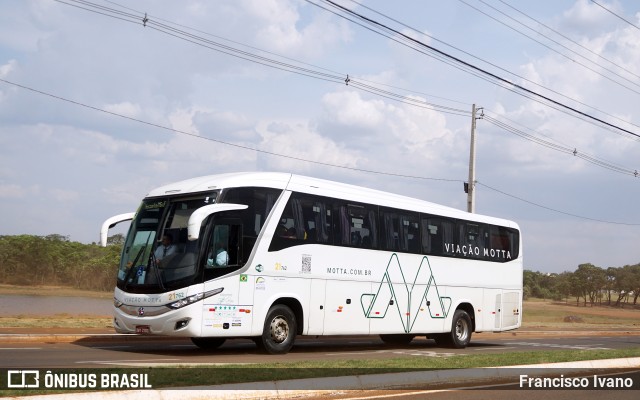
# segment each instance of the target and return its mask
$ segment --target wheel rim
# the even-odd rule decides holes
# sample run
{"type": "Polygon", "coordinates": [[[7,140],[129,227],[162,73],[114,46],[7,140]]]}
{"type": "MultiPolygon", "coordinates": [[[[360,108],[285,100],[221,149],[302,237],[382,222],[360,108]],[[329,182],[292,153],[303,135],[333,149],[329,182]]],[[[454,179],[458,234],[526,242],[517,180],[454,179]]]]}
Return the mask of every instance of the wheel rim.
{"type": "Polygon", "coordinates": [[[455,333],[458,340],[462,342],[466,341],[468,336],[468,322],[463,319],[459,319],[456,323],[455,329],[455,333]]]}
{"type": "Polygon", "coordinates": [[[276,316],[270,323],[270,329],[271,339],[276,343],[281,343],[285,341],[289,335],[289,326],[287,321],[284,317],[280,316],[276,316]]]}

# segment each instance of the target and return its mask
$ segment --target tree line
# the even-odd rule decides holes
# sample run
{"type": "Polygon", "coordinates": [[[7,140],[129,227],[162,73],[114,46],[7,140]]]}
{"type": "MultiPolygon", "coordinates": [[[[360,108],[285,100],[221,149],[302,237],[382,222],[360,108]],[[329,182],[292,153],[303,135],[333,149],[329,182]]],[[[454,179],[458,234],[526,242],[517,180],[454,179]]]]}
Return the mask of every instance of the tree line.
{"type": "MultiPolygon", "coordinates": [[[[124,237],[120,234],[109,237],[107,247],[70,241],[68,236],[53,234],[45,236],[24,235],[10,236],[0,236],[0,283],[19,285],[58,285],[90,290],[110,291],[114,288],[124,237]]],[[[577,305],[607,305],[621,307],[628,304],[636,305],[640,296],[640,263],[617,268],[602,268],[589,263],[579,265],[576,271],[550,274],[525,270],[523,276],[524,299],[533,297],[560,301],[575,298],[577,305]]]]}
{"type": "Polygon", "coordinates": [[[525,270],[523,280],[525,299],[531,297],[556,300],[567,300],[574,297],[577,305],[604,305],[622,307],[627,304],[637,305],[640,294],[640,264],[628,265],[621,267],[611,267],[604,269],[589,263],[579,265],[576,271],[559,273],[544,273],[525,270]]]}
{"type": "Polygon", "coordinates": [[[115,235],[109,238],[107,247],[102,247],[96,244],[85,244],[70,241],[68,236],[55,234],[44,236],[25,235],[7,236],[0,236],[0,283],[18,285],[49,285],[71,287],[82,289],[102,291],[110,291],[114,289],[123,241],[123,235],[115,235]]]}

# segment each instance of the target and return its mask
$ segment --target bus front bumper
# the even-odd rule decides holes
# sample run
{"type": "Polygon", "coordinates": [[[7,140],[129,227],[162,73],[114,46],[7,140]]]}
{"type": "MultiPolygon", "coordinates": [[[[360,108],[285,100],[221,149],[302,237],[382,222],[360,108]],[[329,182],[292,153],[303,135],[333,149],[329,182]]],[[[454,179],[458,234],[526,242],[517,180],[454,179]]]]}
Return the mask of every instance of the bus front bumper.
{"type": "Polygon", "coordinates": [[[171,309],[165,306],[144,306],[120,305],[120,307],[114,307],[114,314],[113,325],[117,333],[159,335],[164,335],[190,337],[201,336],[201,311],[202,303],[198,302],[179,309],[171,309]]]}

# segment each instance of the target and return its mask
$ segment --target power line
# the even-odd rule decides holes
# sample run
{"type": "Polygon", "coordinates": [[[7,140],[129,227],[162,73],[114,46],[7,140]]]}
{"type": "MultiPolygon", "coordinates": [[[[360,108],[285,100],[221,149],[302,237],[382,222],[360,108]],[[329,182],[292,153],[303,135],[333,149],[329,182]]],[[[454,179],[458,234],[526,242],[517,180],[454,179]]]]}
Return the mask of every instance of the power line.
{"type": "MultiPolygon", "coordinates": [[[[286,57],[277,56],[303,65],[302,67],[264,57],[194,35],[161,23],[157,23],[145,13],[143,18],[142,13],[137,15],[114,10],[118,13],[117,19],[131,18],[126,21],[138,24],[142,21],[144,26],[188,42],[252,62],[305,76],[340,84],[346,82],[355,88],[376,95],[407,104],[428,109],[433,109],[454,115],[467,117],[470,113],[466,110],[458,109],[420,100],[413,97],[402,95],[385,90],[375,86],[362,83],[367,81],[345,75],[327,69],[286,57]],[[334,75],[312,69],[307,67],[319,68],[324,71],[334,72],[334,75]]],[[[99,9],[98,14],[110,16],[105,12],[113,9],[84,0],[66,0],[81,4],[87,7],[81,7],[60,0],[56,1],[90,11],[94,11],[88,8],[95,6],[99,9]]],[[[524,96],[535,101],[540,101],[532,96],[518,92],[508,85],[499,84],[505,89],[524,96]]],[[[495,83],[479,73],[466,70],[470,73],[482,79],[495,83]]],[[[462,69],[457,65],[444,58],[438,58],[443,62],[460,69],[462,69]]],[[[551,104],[546,105],[560,111],[569,114],[567,110],[551,104]]],[[[618,134],[623,134],[609,126],[600,126],[618,134]]],[[[259,51],[274,55],[277,54],[258,49],[259,51]]],[[[222,38],[223,40],[238,44],[239,43],[222,38]]],[[[212,37],[221,38],[215,35],[207,34],[212,37]]],[[[585,119],[585,121],[592,123],[593,121],[585,119]]],[[[128,10],[132,9],[118,5],[128,10]]],[[[423,52],[419,49],[413,48],[414,50],[423,52]]],[[[242,45],[254,49],[258,48],[242,45]]],[[[172,23],[172,25],[183,26],[181,25],[172,23]]],[[[107,1],[112,4],[118,3],[107,1]]],[[[588,107],[588,105],[578,102],[588,107]]]]}
{"type": "Polygon", "coordinates": [[[241,149],[273,156],[314,164],[354,171],[395,177],[450,182],[455,182],[459,183],[464,181],[458,179],[436,178],[387,172],[367,169],[358,168],[318,161],[310,160],[303,158],[251,147],[221,140],[202,136],[163,125],[128,116],[73,100],[13,82],[0,78],[1,82],[42,95],[89,109],[114,116],[175,133],[213,142],[241,149]]]}
{"type": "MultiPolygon", "coordinates": [[[[497,22],[522,35],[572,62],[628,90],[637,94],[640,94],[640,92],[627,86],[584,64],[549,46],[519,30],[494,17],[463,0],[458,0],[462,3],[497,22]]],[[[552,39],[517,20],[494,7],[482,0],[478,0],[485,5],[528,29],[544,37],[548,40],[578,56],[585,60],[594,64],[614,75],[625,80],[634,85],[640,87],[640,85],[619,74],[614,71],[593,62],[587,58],[564,45],[553,39],[552,39]]]]}
{"type": "MultiPolygon", "coordinates": [[[[187,132],[178,131],[167,127],[154,124],[128,117],[124,116],[104,110],[95,108],[90,106],[86,106],[88,107],[100,111],[130,119],[139,122],[144,123],[161,128],[170,130],[176,133],[180,133],[189,135],[203,139],[209,140],[220,143],[229,145],[254,151],[272,155],[277,156],[284,157],[300,161],[314,163],[329,166],[349,169],[357,171],[373,173],[394,176],[410,178],[421,179],[443,180],[447,181],[458,182],[462,182],[459,180],[444,179],[434,178],[428,178],[408,175],[404,175],[361,169],[336,165],[327,163],[319,162],[312,161],[296,157],[289,156],[267,151],[252,148],[247,146],[243,146],[232,143],[225,142],[214,139],[208,138],[204,138],[198,135],[191,134],[187,132]]],[[[607,164],[607,162],[603,162],[593,157],[590,157],[585,155],[585,159],[598,165],[608,165],[610,168],[614,164],[607,164]]],[[[392,92],[382,92],[382,95],[389,98],[398,97],[398,95],[392,92]]],[[[362,85],[361,89],[366,91],[369,89],[375,91],[380,91],[380,88],[371,87],[367,85],[362,85]]],[[[147,27],[147,24],[153,24],[154,22],[149,20],[145,15],[143,24],[147,27]]],[[[504,126],[503,124],[503,128],[509,128],[509,125],[504,126]]],[[[199,38],[196,35],[191,35],[195,38],[199,38]]],[[[108,15],[102,12],[98,12],[104,15],[108,15]]],[[[184,32],[179,30],[173,30],[178,32],[184,32]]],[[[352,84],[354,85],[358,82],[354,82],[352,84]]],[[[170,27],[169,32],[173,29],[170,27]]],[[[135,18],[139,18],[138,16],[134,16],[135,18]]],[[[159,24],[157,25],[161,26],[164,24],[159,24]]],[[[336,79],[340,79],[343,77],[339,77],[336,79]]],[[[136,20],[135,23],[140,23],[136,20]]],[[[90,3],[88,2],[81,2],[84,3],[90,3]]],[[[135,21],[127,21],[129,22],[133,22],[135,21]]],[[[107,9],[103,7],[102,9],[107,9]]],[[[124,18],[118,17],[120,19],[124,18]]],[[[162,30],[158,28],[157,30],[162,30]]],[[[85,106],[87,105],[79,104],[85,106]]],[[[60,2],[64,3],[63,1],[60,2]]]]}
{"type": "Polygon", "coordinates": [[[619,222],[597,219],[563,211],[539,204],[529,200],[507,193],[496,188],[490,186],[476,180],[476,184],[501,194],[531,205],[551,211],[557,213],[581,219],[602,223],[630,226],[640,226],[640,224],[637,223],[619,222]]]}
{"type": "MultiPolygon", "coordinates": [[[[457,179],[437,178],[403,174],[394,173],[351,167],[306,159],[299,157],[274,152],[228,142],[212,138],[204,137],[193,133],[187,132],[159,124],[128,116],[96,107],[77,101],[36,89],[0,78],[1,82],[41,95],[99,112],[128,120],[174,133],[233,147],[258,153],[319,165],[366,173],[403,178],[449,182],[460,183],[464,181],[457,179]]],[[[477,184],[504,195],[547,210],[581,219],[610,224],[637,226],[640,224],[625,223],[596,219],[566,212],[545,206],[536,203],[500,190],[476,181],[477,184]]]]}
{"type": "Polygon", "coordinates": [[[577,150],[577,148],[554,143],[550,140],[544,139],[516,128],[510,125],[490,116],[485,113],[483,119],[495,126],[529,141],[556,151],[582,159],[590,163],[612,171],[626,175],[632,176],[637,178],[640,174],[637,169],[632,169],[618,165],[612,162],[605,160],[599,158],[577,150]]]}
{"type": "MultiPolygon", "coordinates": [[[[330,0],[321,0],[340,10],[344,13],[355,17],[385,32],[389,32],[422,48],[427,49],[437,55],[471,70],[475,73],[480,74],[502,85],[511,86],[519,91],[519,94],[526,94],[564,109],[578,116],[586,118],[599,124],[607,126],[635,137],[640,138],[640,134],[634,132],[611,123],[553,99],[517,84],[486,70],[427,44],[411,37],[378,21],[372,19],[338,4],[330,0]]],[[[394,38],[378,31],[375,32],[389,38],[410,48],[416,50],[415,48],[399,41],[394,38]]],[[[341,17],[353,22],[353,21],[341,15],[341,17]]],[[[305,0],[312,4],[316,4],[309,0],[305,0]]]]}
{"type": "Polygon", "coordinates": [[[597,5],[601,8],[613,15],[632,26],[639,30],[640,30],[640,27],[621,16],[617,14],[611,10],[598,3],[597,1],[593,0],[591,0],[593,3],[597,5]]]}
{"type": "MultiPolygon", "coordinates": [[[[149,14],[149,17],[165,23],[183,28],[225,41],[231,43],[255,50],[263,53],[268,54],[284,59],[305,65],[316,68],[342,76],[346,74],[317,65],[312,64],[280,54],[239,42],[192,27],[155,16],[149,14]]],[[[382,86],[403,91],[447,101],[450,102],[469,106],[469,103],[415,90],[392,85],[365,79],[361,77],[356,78],[360,82],[364,82],[378,86],[382,86]]],[[[110,0],[103,0],[103,1],[120,7],[129,10],[142,14],[142,12],[120,4],[110,0]]]]}
{"type": "Polygon", "coordinates": [[[637,78],[640,78],[640,75],[637,74],[630,70],[625,68],[621,65],[612,61],[600,54],[592,50],[558,31],[538,20],[530,16],[524,12],[502,0],[497,0],[499,1],[508,7],[514,10],[520,14],[540,25],[553,32],[559,36],[579,47],[587,51],[593,55],[613,65],[631,75],[637,78]]]}
{"type": "MultiPolygon", "coordinates": [[[[580,105],[588,108],[608,117],[625,123],[635,127],[640,128],[640,126],[629,121],[625,121],[619,117],[578,100],[565,95],[559,92],[499,66],[464,50],[423,32],[405,23],[373,9],[355,0],[348,0],[353,3],[396,23],[420,35],[425,36],[432,40],[466,55],[520,79],[526,82],[580,105]]],[[[546,103],[537,98],[518,91],[514,90],[512,86],[493,81],[482,75],[470,70],[462,68],[446,59],[424,52],[412,46],[412,49],[426,55],[434,58],[444,63],[462,71],[466,72],[490,83],[495,84],[512,93],[517,94],[566,114],[580,119],[584,121],[622,136],[640,142],[640,138],[632,138],[614,128],[600,124],[581,116],[577,116],[566,110],[552,104],[546,103]]],[[[342,18],[347,18],[326,8],[320,6],[308,0],[305,1],[334,14],[342,18]]],[[[377,34],[382,34],[355,21],[348,19],[348,20],[377,34]]],[[[404,43],[392,37],[384,36],[403,45],[408,46],[411,44],[404,43]]]]}
{"type": "Polygon", "coordinates": [[[137,15],[121,11],[84,0],[55,0],[55,1],[89,11],[127,21],[139,25],[142,21],[144,27],[154,30],[184,41],[237,58],[264,66],[316,79],[339,84],[347,84],[356,89],[385,98],[425,109],[453,115],[466,117],[470,114],[468,110],[451,107],[419,99],[414,96],[403,95],[378,87],[352,76],[335,72],[290,58],[283,58],[287,61],[279,60],[241,49],[196,35],[170,25],[155,21],[146,14],[137,15]],[[72,4],[68,2],[79,3],[72,4]]]}

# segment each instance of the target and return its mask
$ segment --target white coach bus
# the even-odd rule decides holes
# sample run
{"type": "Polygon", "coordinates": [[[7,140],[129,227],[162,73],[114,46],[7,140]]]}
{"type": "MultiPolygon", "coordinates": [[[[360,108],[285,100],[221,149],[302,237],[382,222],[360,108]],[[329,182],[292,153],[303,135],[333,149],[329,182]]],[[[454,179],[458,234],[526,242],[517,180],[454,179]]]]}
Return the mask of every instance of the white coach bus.
{"type": "Polygon", "coordinates": [[[190,337],[199,348],[217,348],[228,338],[253,338],[264,351],[273,354],[289,352],[297,335],[379,335],[385,343],[405,344],[420,335],[436,340],[437,344],[462,348],[468,345],[472,332],[512,330],[521,326],[523,272],[522,249],[518,225],[511,221],[463,212],[452,208],[384,192],[323,180],[283,173],[236,173],[201,177],[170,184],[151,191],[142,202],[137,212],[111,217],[102,226],[101,239],[104,246],[109,228],[122,221],[132,220],[121,257],[114,297],[114,326],[117,332],[190,337]]]}

